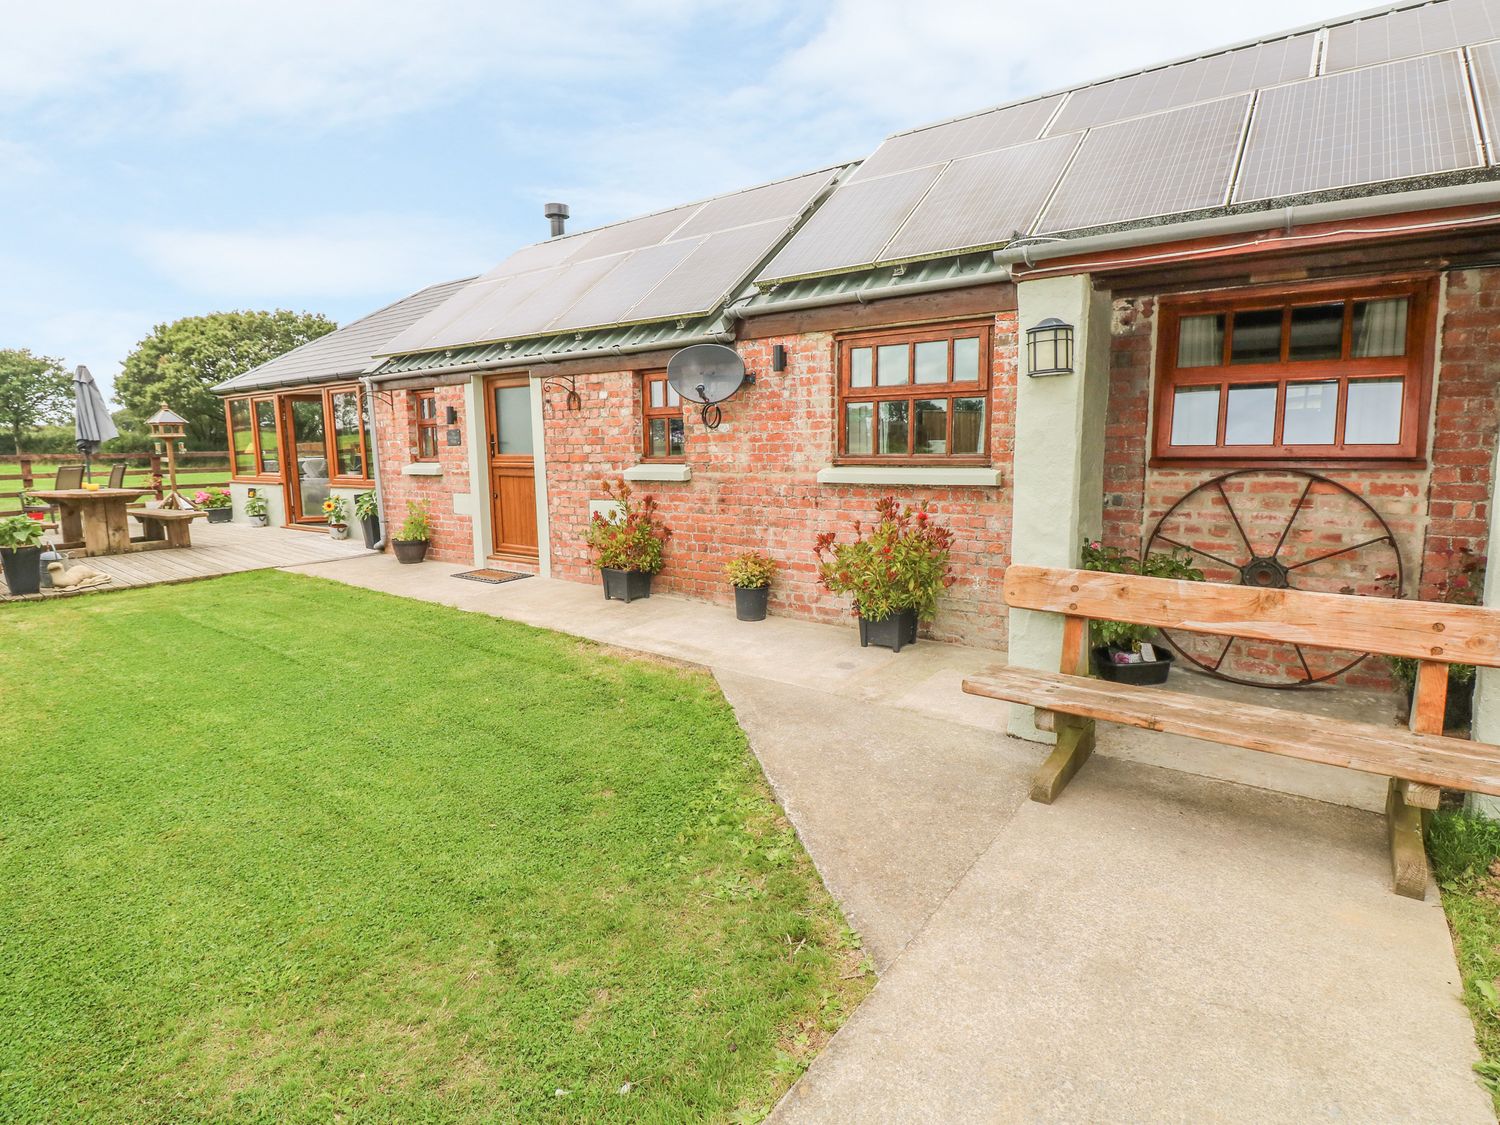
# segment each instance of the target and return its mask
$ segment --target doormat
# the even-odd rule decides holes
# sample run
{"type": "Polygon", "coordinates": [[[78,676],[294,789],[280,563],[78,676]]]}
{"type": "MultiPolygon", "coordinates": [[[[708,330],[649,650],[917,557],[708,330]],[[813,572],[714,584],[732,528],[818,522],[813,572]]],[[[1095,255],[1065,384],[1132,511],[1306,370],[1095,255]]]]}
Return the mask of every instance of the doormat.
{"type": "Polygon", "coordinates": [[[527,573],[485,568],[455,573],[452,577],[488,584],[500,584],[512,581],[532,577],[527,573]]]}

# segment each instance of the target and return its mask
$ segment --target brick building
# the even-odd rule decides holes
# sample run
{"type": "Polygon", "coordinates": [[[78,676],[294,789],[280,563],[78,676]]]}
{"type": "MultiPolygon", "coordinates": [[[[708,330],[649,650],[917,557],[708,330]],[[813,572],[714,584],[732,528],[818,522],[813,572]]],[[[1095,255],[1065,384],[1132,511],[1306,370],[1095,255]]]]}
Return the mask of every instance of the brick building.
{"type": "MultiPolygon", "coordinates": [[[[1056,623],[1003,608],[998,585],[1009,562],[1074,565],[1085,537],[1137,552],[1185,550],[1210,578],[1438,599],[1470,580],[1489,543],[1500,349],[1500,181],[1490,129],[1500,88],[1500,3],[1436,0],[1294,31],[892,136],[867,159],[525,247],[480,279],[454,284],[419,314],[360,337],[356,387],[369,407],[384,517],[398,522],[410,498],[431,501],[434,557],[594,582],[581,534],[610,477],[654,495],[674,533],[660,584],[670,592],[728,602],[723,560],[755,547],[784,563],[771,612],[838,621],[849,607],[818,588],[812,546],[816,535],[870,516],[880,495],[927,502],[956,531],[955,578],[929,631],[935,637],[1008,648],[1014,662],[1054,664],[1056,623]],[[723,405],[723,424],[713,430],[661,380],[672,354],[701,341],[734,346],[756,381],[723,405]],[[1027,342],[1052,328],[1072,342],[1065,371],[1040,374],[1027,342]]],[[[1253,682],[1385,682],[1373,663],[1246,646],[1191,650],[1202,664],[1253,682]]],[[[238,380],[222,389],[243,423],[260,409],[238,380]]]]}

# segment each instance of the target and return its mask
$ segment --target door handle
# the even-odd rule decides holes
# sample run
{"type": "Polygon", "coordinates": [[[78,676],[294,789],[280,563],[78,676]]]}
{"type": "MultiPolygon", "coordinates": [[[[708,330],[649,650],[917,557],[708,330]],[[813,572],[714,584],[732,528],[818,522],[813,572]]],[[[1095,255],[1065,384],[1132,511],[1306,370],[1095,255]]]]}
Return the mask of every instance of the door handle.
{"type": "Polygon", "coordinates": [[[497,453],[495,436],[491,434],[488,439],[489,448],[491,456],[495,456],[497,453]]]}

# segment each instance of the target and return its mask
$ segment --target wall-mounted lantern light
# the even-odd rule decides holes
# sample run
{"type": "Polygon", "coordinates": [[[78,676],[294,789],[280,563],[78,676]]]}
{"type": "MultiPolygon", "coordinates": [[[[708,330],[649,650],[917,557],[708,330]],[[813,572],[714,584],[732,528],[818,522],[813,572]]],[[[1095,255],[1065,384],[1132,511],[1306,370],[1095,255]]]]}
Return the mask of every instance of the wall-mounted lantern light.
{"type": "Polygon", "coordinates": [[[456,407],[450,405],[445,408],[445,412],[446,424],[450,426],[457,424],[458,420],[458,412],[456,407]]]}
{"type": "Polygon", "coordinates": [[[1049,317],[1027,330],[1028,375],[1033,377],[1071,374],[1073,370],[1073,327],[1057,318],[1049,317]]]}
{"type": "Polygon", "coordinates": [[[772,349],[772,370],[776,373],[781,373],[785,371],[787,366],[787,351],[785,345],[781,344],[775,344],[772,349]]]}

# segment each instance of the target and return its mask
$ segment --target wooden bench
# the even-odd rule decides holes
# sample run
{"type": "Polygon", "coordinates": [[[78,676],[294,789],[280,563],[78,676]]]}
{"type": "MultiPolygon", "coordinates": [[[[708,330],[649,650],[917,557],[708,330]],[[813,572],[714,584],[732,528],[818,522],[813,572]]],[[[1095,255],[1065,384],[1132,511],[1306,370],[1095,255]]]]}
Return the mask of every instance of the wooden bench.
{"type": "Polygon", "coordinates": [[[1065,569],[1011,566],[1004,580],[1005,601],[1010,607],[1065,615],[1060,673],[1014,667],[995,669],[963,681],[964,692],[1037,708],[1037,727],[1055,731],[1056,745],[1034,780],[1031,799],[1050,804],[1093,752],[1097,719],[1363,771],[1389,778],[1386,809],[1394,891],[1423,899],[1429,878],[1422,836],[1443,787],[1500,796],[1500,746],[1443,736],[1448,663],[1500,667],[1500,610],[1425,602],[1199,583],[1065,569]],[[1148,687],[1117,684],[1087,677],[1089,620],[1118,620],[1177,630],[1413,658],[1420,661],[1409,729],[1356,722],[1148,687]]]}
{"type": "Polygon", "coordinates": [[[130,507],[129,514],[141,522],[143,529],[143,537],[133,540],[147,550],[152,547],[191,548],[190,523],[195,519],[207,517],[205,511],[130,507]]]}

